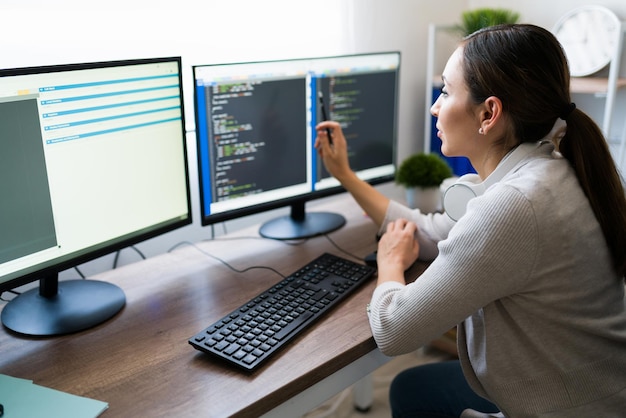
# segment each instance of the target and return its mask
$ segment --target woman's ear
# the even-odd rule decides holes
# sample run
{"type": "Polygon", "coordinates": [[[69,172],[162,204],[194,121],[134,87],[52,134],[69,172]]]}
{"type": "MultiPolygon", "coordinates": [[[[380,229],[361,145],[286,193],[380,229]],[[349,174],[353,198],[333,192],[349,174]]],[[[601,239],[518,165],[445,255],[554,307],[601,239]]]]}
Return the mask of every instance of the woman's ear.
{"type": "Polygon", "coordinates": [[[486,134],[495,127],[501,118],[503,109],[501,100],[494,96],[489,96],[479,107],[480,128],[484,134],[486,134]]]}

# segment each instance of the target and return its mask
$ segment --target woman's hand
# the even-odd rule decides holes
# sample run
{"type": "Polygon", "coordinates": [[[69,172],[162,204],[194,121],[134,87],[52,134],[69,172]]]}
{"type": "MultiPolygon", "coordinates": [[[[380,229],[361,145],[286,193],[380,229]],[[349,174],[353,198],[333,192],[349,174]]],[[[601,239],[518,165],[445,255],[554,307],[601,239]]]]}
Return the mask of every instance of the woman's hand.
{"type": "Polygon", "coordinates": [[[405,284],[404,273],[416,260],[419,252],[419,244],[415,237],[417,230],[417,224],[403,219],[399,219],[388,224],[386,232],[381,238],[378,245],[377,259],[378,271],[378,284],[388,281],[396,281],[405,284]]]}
{"type": "Polygon", "coordinates": [[[332,121],[326,121],[316,125],[317,137],[315,143],[315,147],[319,155],[322,159],[326,168],[331,175],[341,182],[349,176],[352,172],[348,160],[347,143],[339,123],[332,121]],[[332,144],[328,137],[327,130],[330,130],[332,138],[332,144]]]}
{"type": "Polygon", "coordinates": [[[347,143],[339,123],[331,121],[327,121],[316,125],[317,135],[315,143],[315,147],[326,168],[331,175],[340,182],[345,189],[352,195],[357,202],[376,224],[380,226],[384,220],[386,211],[390,200],[371,185],[357,176],[350,167],[348,158],[347,143]],[[331,130],[332,144],[331,144],[326,130],[331,130]]]}

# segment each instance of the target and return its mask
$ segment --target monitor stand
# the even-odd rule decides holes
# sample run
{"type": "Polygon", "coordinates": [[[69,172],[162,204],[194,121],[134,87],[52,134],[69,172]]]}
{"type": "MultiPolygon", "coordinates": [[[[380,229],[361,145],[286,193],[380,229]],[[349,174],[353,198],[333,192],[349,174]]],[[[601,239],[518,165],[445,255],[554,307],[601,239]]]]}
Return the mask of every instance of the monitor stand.
{"type": "Polygon", "coordinates": [[[49,336],[66,334],[81,331],[95,326],[109,319],[119,312],[125,304],[125,294],[119,287],[107,282],[92,280],[76,280],[58,281],[58,274],[53,274],[40,280],[40,287],[29,290],[21,294],[9,302],[3,309],[1,315],[2,323],[9,329],[18,333],[33,336],[49,336]]]}
{"type": "Polygon", "coordinates": [[[262,237],[280,240],[294,240],[307,238],[328,233],[340,228],[345,224],[346,220],[342,215],[330,212],[305,212],[305,202],[299,202],[292,205],[290,215],[279,217],[268,221],[262,225],[259,232],[262,237]]]}

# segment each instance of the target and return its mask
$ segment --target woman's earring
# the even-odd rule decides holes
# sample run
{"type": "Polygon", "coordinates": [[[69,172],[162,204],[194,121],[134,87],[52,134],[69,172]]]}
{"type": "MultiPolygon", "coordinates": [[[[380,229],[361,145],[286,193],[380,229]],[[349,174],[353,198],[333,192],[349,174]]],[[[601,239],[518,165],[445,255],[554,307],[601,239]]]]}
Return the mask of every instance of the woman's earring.
{"type": "Polygon", "coordinates": [[[484,135],[485,134],[483,128],[481,128],[483,127],[479,128],[478,132],[480,135],[484,135]]]}

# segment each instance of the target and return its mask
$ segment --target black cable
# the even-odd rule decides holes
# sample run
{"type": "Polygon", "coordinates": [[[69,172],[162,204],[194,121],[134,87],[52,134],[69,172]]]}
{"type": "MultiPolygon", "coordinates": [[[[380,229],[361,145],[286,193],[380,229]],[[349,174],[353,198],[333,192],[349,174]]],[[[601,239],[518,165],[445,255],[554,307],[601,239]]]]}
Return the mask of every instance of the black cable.
{"type": "Polygon", "coordinates": [[[86,276],[82,273],[78,267],[79,266],[75,266],[74,268],[78,274],[79,274],[82,279],[86,279],[86,276]]]}
{"type": "Polygon", "coordinates": [[[324,234],[324,237],[337,249],[341,252],[355,259],[360,261],[364,261],[364,257],[361,257],[349,252],[346,250],[342,248],[332,240],[328,234],[324,234]]]}
{"type": "MultiPolygon", "coordinates": [[[[239,270],[233,267],[222,259],[203,250],[196,245],[188,241],[183,241],[176,244],[167,251],[168,253],[183,245],[188,245],[193,247],[205,255],[218,261],[233,271],[239,273],[243,273],[253,269],[265,269],[273,272],[284,278],[287,277],[273,268],[266,266],[252,266],[243,270],[239,270]]],[[[329,235],[324,234],[324,236],[336,249],[354,259],[363,262],[365,258],[356,255],[342,248],[331,239],[329,235]]],[[[256,236],[242,236],[240,237],[232,237],[212,238],[204,241],[211,241],[215,242],[220,241],[227,241],[247,239],[252,239],[269,240],[267,238],[256,236]]],[[[292,241],[271,239],[272,242],[279,242],[286,245],[301,245],[307,242],[309,239],[304,239],[292,241]]]]}
{"type": "Polygon", "coordinates": [[[146,257],[137,247],[133,246],[129,247],[139,254],[142,259],[145,260],[146,258],[146,257]]]}
{"type": "MultiPolygon", "coordinates": [[[[207,252],[202,249],[195,244],[187,241],[184,241],[177,244],[168,251],[169,252],[182,245],[187,245],[191,246],[198,251],[203,254],[209,257],[218,261],[231,270],[237,273],[244,273],[251,270],[256,269],[262,269],[271,271],[283,278],[287,277],[275,269],[267,266],[251,266],[241,270],[235,268],[222,259],[207,252]]],[[[216,239],[211,241],[217,241],[216,239]]]]}
{"type": "Polygon", "coordinates": [[[117,264],[119,259],[120,253],[121,255],[121,250],[118,250],[115,255],[112,268],[115,269],[117,268],[117,264]]]}
{"type": "Polygon", "coordinates": [[[1,296],[6,292],[11,293],[17,296],[21,295],[21,292],[18,292],[12,289],[1,292],[0,293],[0,300],[4,302],[9,302],[12,300],[10,299],[6,299],[3,297],[1,296]]]}
{"type": "MultiPolygon", "coordinates": [[[[211,239],[215,239],[216,237],[215,224],[210,224],[211,236],[210,240],[211,239]]],[[[226,222],[221,222],[221,223],[223,230],[223,234],[226,235],[227,233],[226,222]]]]}
{"type": "MultiPolygon", "coordinates": [[[[119,258],[122,250],[118,250],[115,255],[113,265],[113,269],[116,269],[118,265],[119,258]]],[[[131,246],[127,248],[130,248],[134,250],[134,251],[138,253],[140,257],[144,260],[146,259],[146,257],[138,248],[134,246],[131,246]]]]}

